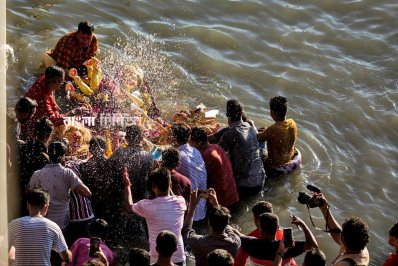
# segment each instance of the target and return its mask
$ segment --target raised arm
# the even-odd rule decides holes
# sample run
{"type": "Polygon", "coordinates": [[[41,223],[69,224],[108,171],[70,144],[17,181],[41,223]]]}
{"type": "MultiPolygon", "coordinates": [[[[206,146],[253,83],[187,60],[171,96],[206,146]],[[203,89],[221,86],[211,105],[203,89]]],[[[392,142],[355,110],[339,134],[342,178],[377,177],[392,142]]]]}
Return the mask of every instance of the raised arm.
{"type": "Polygon", "coordinates": [[[306,242],[304,248],[304,250],[308,250],[312,248],[318,248],[318,244],[314,236],[308,227],[304,222],[303,220],[297,217],[293,216],[292,223],[293,224],[295,224],[301,227],[305,235],[306,242]]]}
{"type": "Polygon", "coordinates": [[[200,200],[200,195],[198,195],[198,190],[195,190],[191,192],[190,203],[187,214],[184,221],[184,227],[187,226],[192,227],[193,223],[193,219],[195,211],[195,209],[198,204],[200,200]]]}
{"type": "Polygon", "coordinates": [[[128,173],[127,168],[126,168],[123,174],[123,179],[125,187],[124,192],[125,197],[126,211],[129,213],[133,213],[133,203],[134,205],[131,189],[131,184],[128,173]]]}
{"type": "Polygon", "coordinates": [[[340,224],[336,221],[330,210],[329,205],[326,199],[325,199],[322,195],[321,200],[324,201],[323,205],[322,203],[320,208],[323,215],[325,219],[327,226],[327,227],[330,231],[330,235],[331,235],[335,242],[341,246],[342,244],[341,237],[340,232],[341,234],[341,228],[340,224]]]}

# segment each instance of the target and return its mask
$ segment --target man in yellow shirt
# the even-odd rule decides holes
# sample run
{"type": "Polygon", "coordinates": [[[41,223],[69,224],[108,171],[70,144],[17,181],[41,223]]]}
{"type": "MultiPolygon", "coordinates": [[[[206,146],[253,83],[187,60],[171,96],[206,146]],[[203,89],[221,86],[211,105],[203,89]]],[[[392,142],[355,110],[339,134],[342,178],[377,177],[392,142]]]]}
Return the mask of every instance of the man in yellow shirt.
{"type": "Polygon", "coordinates": [[[297,138],[297,125],[293,119],[286,119],[287,107],[287,98],[280,96],[271,98],[270,103],[270,112],[271,116],[275,122],[274,124],[267,128],[260,128],[257,137],[259,142],[267,142],[268,158],[265,159],[265,164],[266,168],[276,168],[282,166],[290,161],[295,156],[295,150],[294,146],[297,138]]]}

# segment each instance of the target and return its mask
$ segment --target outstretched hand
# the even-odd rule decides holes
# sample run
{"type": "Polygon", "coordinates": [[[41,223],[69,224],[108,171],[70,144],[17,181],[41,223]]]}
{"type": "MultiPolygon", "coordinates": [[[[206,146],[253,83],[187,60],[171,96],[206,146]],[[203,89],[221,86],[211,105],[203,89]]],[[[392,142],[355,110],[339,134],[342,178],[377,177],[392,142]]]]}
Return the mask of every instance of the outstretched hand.
{"type": "Polygon", "coordinates": [[[125,187],[130,187],[131,185],[131,181],[130,181],[128,172],[127,167],[124,169],[123,176],[123,180],[125,187]]]}

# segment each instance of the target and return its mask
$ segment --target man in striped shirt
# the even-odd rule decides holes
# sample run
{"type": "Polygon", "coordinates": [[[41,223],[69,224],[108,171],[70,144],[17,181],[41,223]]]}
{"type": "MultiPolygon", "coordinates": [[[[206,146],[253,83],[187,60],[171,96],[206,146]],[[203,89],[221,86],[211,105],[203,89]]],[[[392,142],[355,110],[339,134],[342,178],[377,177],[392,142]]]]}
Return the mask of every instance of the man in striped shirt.
{"type": "Polygon", "coordinates": [[[29,216],[25,216],[11,221],[8,228],[9,236],[9,248],[15,246],[15,257],[9,260],[15,260],[13,265],[33,265],[44,266],[51,265],[50,259],[51,255],[51,249],[59,253],[63,261],[67,262],[71,262],[71,252],[69,251],[61,230],[58,225],[45,217],[49,208],[50,197],[48,193],[41,189],[35,189],[28,194],[28,199],[27,207],[29,212],[29,216]]]}
{"type": "MultiPolygon", "coordinates": [[[[176,171],[189,178],[191,182],[192,186],[192,190],[207,190],[207,174],[204,162],[200,151],[188,144],[188,142],[191,132],[191,130],[189,126],[183,123],[175,123],[172,128],[172,134],[175,140],[175,145],[180,152],[180,164],[176,171]]],[[[198,221],[204,219],[206,215],[206,201],[203,199],[201,199],[196,209],[194,216],[194,221],[198,221]]]]}

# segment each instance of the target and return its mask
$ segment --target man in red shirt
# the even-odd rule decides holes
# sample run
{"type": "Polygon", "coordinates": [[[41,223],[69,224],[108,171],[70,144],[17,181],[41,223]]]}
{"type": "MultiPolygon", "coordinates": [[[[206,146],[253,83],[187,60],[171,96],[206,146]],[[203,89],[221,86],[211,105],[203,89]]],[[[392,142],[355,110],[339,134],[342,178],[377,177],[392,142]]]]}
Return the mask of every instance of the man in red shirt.
{"type": "Polygon", "coordinates": [[[92,32],[94,32],[94,27],[90,22],[85,21],[79,23],[77,31],[69,33],[61,38],[58,42],[55,48],[48,54],[52,59],[56,61],[56,65],[61,66],[64,70],[68,70],[71,68],[77,68],[83,64],[87,60],[95,56],[96,56],[98,48],[98,41],[96,35],[92,32]]]}
{"type": "Polygon", "coordinates": [[[193,127],[191,135],[191,145],[196,148],[201,152],[205,164],[208,177],[208,187],[214,189],[218,196],[218,200],[221,206],[231,206],[239,201],[239,196],[230,160],[224,150],[218,144],[210,144],[206,133],[203,128],[193,127]]]}
{"type": "MultiPolygon", "coordinates": [[[[273,210],[272,203],[264,201],[258,201],[253,207],[252,209],[253,217],[254,224],[256,225],[256,229],[250,233],[249,232],[248,236],[252,236],[257,238],[261,238],[259,227],[260,227],[260,223],[259,218],[261,214],[266,213],[273,213],[273,210]]],[[[235,258],[235,266],[242,266],[246,265],[246,261],[249,256],[242,248],[240,248],[235,258]]],[[[279,228],[277,231],[275,236],[275,240],[281,240],[283,237],[283,229],[279,228]]],[[[255,260],[261,264],[261,260],[257,260],[253,258],[253,260],[255,260]]]]}
{"type": "Polygon", "coordinates": [[[393,266],[398,265],[398,223],[395,223],[392,227],[389,232],[389,244],[393,246],[395,249],[395,255],[394,253],[390,253],[389,257],[386,260],[383,265],[384,266],[393,266]]]}
{"type": "MultiPolygon", "coordinates": [[[[36,101],[38,106],[37,105],[36,111],[33,116],[24,126],[22,130],[27,137],[29,139],[33,137],[33,132],[36,121],[43,117],[48,117],[55,127],[64,126],[64,114],[61,114],[58,106],[55,100],[54,96],[54,92],[60,89],[62,83],[64,82],[65,74],[63,69],[59,67],[55,66],[51,66],[46,69],[45,74],[40,76],[32,86],[25,94],[25,97],[29,97],[31,99],[36,101]]],[[[75,115],[83,112],[84,110],[81,108],[77,108],[70,111],[67,115],[75,115]]]]}

